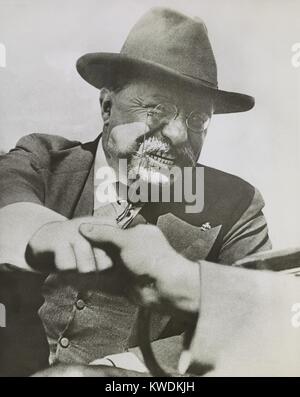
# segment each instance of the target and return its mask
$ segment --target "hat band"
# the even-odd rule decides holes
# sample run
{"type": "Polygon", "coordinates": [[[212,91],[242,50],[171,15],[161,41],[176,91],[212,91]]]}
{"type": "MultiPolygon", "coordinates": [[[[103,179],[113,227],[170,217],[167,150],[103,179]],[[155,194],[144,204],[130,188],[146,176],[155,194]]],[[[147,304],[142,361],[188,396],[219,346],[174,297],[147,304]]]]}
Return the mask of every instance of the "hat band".
{"type": "Polygon", "coordinates": [[[206,86],[208,87],[217,89],[218,87],[218,83],[215,84],[200,78],[193,76],[190,75],[185,73],[180,73],[185,76],[201,82],[206,86]]]}

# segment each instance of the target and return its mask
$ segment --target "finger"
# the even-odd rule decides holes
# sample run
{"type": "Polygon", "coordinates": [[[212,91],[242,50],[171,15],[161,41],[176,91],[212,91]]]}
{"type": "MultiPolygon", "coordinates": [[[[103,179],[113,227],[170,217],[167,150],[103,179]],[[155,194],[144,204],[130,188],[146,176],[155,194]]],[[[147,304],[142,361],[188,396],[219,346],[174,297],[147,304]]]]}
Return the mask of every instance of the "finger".
{"type": "Polygon", "coordinates": [[[100,249],[95,247],[93,250],[96,262],[97,269],[100,271],[102,271],[112,267],[113,265],[113,263],[111,259],[106,253],[106,252],[100,249]]]}
{"type": "Polygon", "coordinates": [[[151,286],[145,286],[141,287],[137,285],[134,285],[134,286],[127,290],[128,295],[129,297],[133,302],[146,307],[152,306],[158,304],[159,300],[159,295],[157,290],[151,286]]]}
{"type": "Polygon", "coordinates": [[[78,231],[81,224],[85,224],[100,225],[98,226],[104,225],[113,226],[117,227],[117,221],[113,218],[110,216],[105,215],[105,210],[104,213],[99,216],[96,215],[87,217],[79,218],[78,219],[78,231]]]}
{"type": "Polygon", "coordinates": [[[93,244],[97,246],[105,243],[111,243],[115,245],[121,249],[125,247],[127,243],[128,239],[127,235],[125,230],[120,229],[114,226],[108,225],[89,224],[85,223],[80,225],[79,230],[81,234],[93,244]]]}
{"type": "Polygon", "coordinates": [[[67,244],[57,249],[54,256],[55,266],[58,270],[66,271],[67,270],[75,270],[77,266],[76,265],[76,261],[75,257],[74,252],[70,244],[67,244]]]}
{"type": "Polygon", "coordinates": [[[73,248],[75,255],[77,268],[78,272],[83,273],[95,272],[97,268],[96,263],[95,257],[91,246],[88,241],[83,238],[79,238],[73,246],[73,248]]]}

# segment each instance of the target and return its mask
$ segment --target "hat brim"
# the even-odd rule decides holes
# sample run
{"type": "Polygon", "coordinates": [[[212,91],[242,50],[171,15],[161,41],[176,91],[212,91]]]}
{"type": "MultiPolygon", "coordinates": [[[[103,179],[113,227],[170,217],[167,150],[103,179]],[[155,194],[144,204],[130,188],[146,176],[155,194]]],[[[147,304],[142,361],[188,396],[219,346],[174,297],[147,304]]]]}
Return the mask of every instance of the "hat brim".
{"type": "Polygon", "coordinates": [[[79,58],[77,62],[77,69],[82,78],[92,85],[99,89],[106,87],[108,88],[117,86],[139,77],[144,77],[151,78],[155,74],[159,76],[165,81],[173,80],[182,82],[196,89],[207,91],[208,94],[213,96],[215,114],[231,113],[248,111],[255,105],[255,99],[251,96],[234,92],[225,91],[204,85],[202,81],[182,74],[162,65],[152,62],[131,57],[118,53],[89,53],[79,58]]]}

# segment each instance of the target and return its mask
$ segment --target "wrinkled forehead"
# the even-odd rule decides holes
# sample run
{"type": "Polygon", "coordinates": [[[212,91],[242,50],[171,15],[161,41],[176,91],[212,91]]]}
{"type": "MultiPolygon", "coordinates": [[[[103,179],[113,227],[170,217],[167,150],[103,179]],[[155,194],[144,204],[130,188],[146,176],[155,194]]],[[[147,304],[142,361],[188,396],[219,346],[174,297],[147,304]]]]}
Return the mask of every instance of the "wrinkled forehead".
{"type": "Polygon", "coordinates": [[[213,104],[213,96],[209,90],[204,89],[193,86],[194,85],[185,84],[175,79],[165,80],[167,79],[153,78],[138,78],[129,82],[120,89],[116,91],[117,95],[123,100],[134,101],[142,101],[147,105],[148,103],[155,104],[166,102],[172,103],[181,108],[196,109],[202,110],[209,113],[211,112],[213,104]]]}

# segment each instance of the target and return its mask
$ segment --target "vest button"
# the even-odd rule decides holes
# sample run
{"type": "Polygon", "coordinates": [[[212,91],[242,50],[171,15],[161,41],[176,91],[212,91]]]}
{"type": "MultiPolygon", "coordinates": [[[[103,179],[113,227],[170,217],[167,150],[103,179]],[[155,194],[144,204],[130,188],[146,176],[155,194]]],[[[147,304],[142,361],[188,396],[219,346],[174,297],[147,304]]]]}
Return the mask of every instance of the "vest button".
{"type": "Polygon", "coordinates": [[[76,302],[76,306],[78,310],[81,310],[85,308],[85,303],[82,299],[78,299],[76,302]]]}
{"type": "Polygon", "coordinates": [[[60,344],[63,348],[67,348],[68,347],[70,343],[68,338],[64,337],[63,336],[60,340],[60,344]]]}

